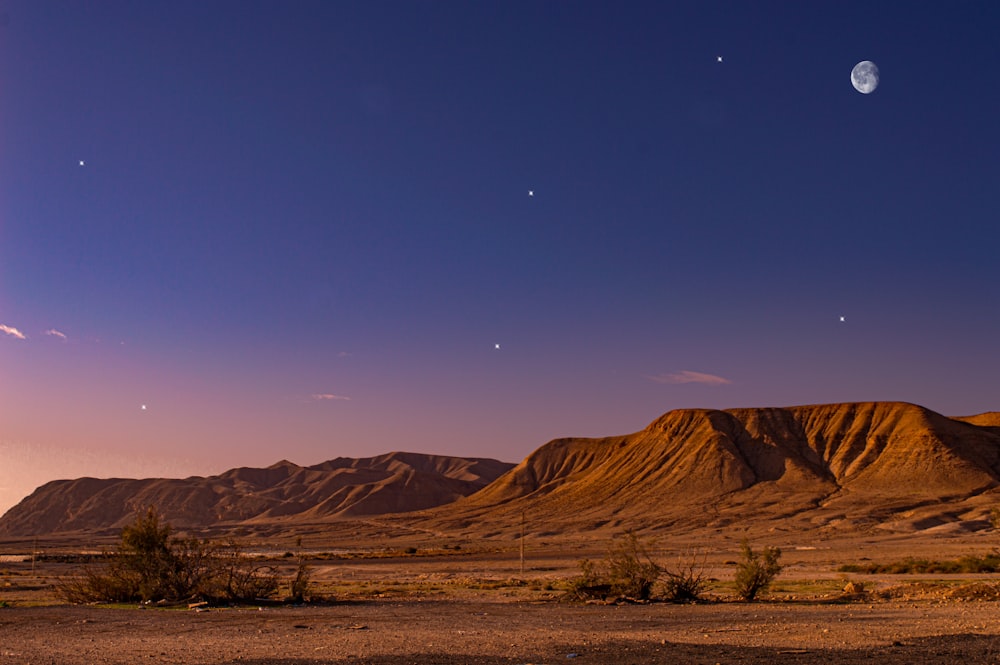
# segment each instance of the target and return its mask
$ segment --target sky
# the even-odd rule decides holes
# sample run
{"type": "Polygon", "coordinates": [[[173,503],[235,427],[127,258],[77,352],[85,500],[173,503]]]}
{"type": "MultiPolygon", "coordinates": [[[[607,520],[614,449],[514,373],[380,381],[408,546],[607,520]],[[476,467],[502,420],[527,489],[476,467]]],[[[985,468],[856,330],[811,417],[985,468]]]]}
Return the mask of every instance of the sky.
{"type": "Polygon", "coordinates": [[[815,2],[295,1],[156,2],[0,0],[0,512],[45,481],[65,477],[203,475],[287,459],[302,465],[400,450],[518,461],[552,438],[633,433],[670,409],[784,406],[848,401],[903,400],[954,416],[1000,409],[1000,266],[996,259],[997,194],[1000,190],[1000,5],[993,2],[815,2]],[[877,63],[881,82],[869,95],[852,88],[851,69],[863,59],[877,63]]]}

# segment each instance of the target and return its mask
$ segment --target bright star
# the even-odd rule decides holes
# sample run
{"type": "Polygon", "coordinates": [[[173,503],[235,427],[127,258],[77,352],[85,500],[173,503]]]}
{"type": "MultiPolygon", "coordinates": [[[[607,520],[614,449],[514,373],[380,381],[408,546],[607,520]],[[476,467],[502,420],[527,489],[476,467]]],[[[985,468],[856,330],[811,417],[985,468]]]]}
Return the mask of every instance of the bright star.
{"type": "Polygon", "coordinates": [[[719,63],[723,62],[723,56],[719,55],[721,56],[717,56],[717,62],[719,62],[719,63]]]}
{"type": "Polygon", "coordinates": [[[143,410],[143,411],[147,410],[147,406],[144,404],[141,405],[141,410],[143,410]]]}
{"type": "Polygon", "coordinates": [[[85,161],[83,160],[79,160],[79,166],[83,167],[84,165],[85,167],[85,161]]]}
{"type": "Polygon", "coordinates": [[[534,196],[533,190],[529,190],[528,193],[529,197],[533,197],[533,194],[534,196]]]}
{"type": "Polygon", "coordinates": [[[499,350],[501,347],[502,346],[498,343],[496,343],[494,348],[497,350],[499,350]]]}
{"type": "Polygon", "coordinates": [[[845,316],[840,316],[839,319],[840,322],[845,322],[845,316]]]}

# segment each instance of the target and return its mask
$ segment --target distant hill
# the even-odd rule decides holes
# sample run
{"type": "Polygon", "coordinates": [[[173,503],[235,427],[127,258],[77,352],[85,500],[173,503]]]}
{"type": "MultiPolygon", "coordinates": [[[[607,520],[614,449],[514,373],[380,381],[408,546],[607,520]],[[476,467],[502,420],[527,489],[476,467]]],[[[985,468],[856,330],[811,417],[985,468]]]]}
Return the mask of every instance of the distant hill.
{"type": "Polygon", "coordinates": [[[672,529],[744,529],[752,526],[793,530],[886,529],[902,531],[931,528],[986,528],[989,507],[1000,501],[990,493],[1000,486],[1000,428],[994,427],[996,413],[954,420],[913,404],[880,402],[751,409],[671,411],[635,434],[597,439],[559,439],[546,444],[484,490],[429,514],[433,527],[451,531],[467,529],[494,534],[514,532],[522,515],[527,515],[533,531],[542,535],[601,528],[672,529]]]}
{"type": "Polygon", "coordinates": [[[105,479],[85,478],[53,481],[43,485],[0,518],[0,536],[21,536],[78,531],[95,531],[119,528],[132,520],[137,512],[152,504],[176,528],[204,527],[292,518],[311,521],[425,509],[451,502],[482,488],[514,465],[490,459],[464,458],[397,452],[368,459],[339,458],[305,468],[284,460],[266,468],[236,468],[217,476],[176,479],[105,479]]]}
{"type": "Polygon", "coordinates": [[[177,527],[253,528],[262,533],[332,522],[352,522],[359,528],[379,514],[379,524],[400,526],[404,533],[431,533],[438,537],[509,537],[518,535],[523,518],[532,537],[576,536],[625,529],[728,536],[755,531],[812,539],[851,533],[963,533],[990,528],[990,509],[1000,506],[1000,413],[950,418],[911,403],[869,402],[775,408],[670,411],[637,433],[597,439],[557,439],[539,448],[516,466],[495,461],[400,453],[365,459],[340,458],[307,468],[283,461],[265,469],[238,468],[209,478],[129,480],[87,478],[46,483],[0,519],[0,536],[20,536],[80,530],[120,528],[141,508],[153,504],[177,527]]]}

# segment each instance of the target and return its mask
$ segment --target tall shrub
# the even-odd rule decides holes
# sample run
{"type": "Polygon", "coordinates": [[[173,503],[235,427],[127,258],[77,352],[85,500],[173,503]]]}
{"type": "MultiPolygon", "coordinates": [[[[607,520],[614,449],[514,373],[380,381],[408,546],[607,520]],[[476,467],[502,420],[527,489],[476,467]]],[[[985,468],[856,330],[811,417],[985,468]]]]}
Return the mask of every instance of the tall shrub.
{"type": "Polygon", "coordinates": [[[774,579],[783,568],[778,562],[781,555],[781,549],[774,547],[764,547],[759,554],[753,551],[748,541],[744,540],[741,546],[741,557],[738,563],[735,578],[737,593],[740,598],[748,602],[755,600],[758,593],[766,591],[774,579]]]}

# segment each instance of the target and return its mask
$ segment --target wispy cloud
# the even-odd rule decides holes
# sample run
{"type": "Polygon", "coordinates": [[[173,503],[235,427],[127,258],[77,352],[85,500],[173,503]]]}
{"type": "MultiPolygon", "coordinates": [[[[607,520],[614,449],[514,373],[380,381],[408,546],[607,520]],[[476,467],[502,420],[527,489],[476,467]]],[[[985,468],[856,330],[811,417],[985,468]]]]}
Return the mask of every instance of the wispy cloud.
{"type": "Polygon", "coordinates": [[[724,385],[731,384],[732,381],[723,377],[705,373],[684,370],[678,372],[647,376],[647,378],[655,382],[667,384],[680,384],[695,383],[707,385],[724,385]]]}
{"type": "Polygon", "coordinates": [[[23,340],[28,339],[21,331],[14,327],[0,324],[0,332],[17,339],[23,340]]]}
{"type": "Polygon", "coordinates": [[[337,400],[350,401],[351,397],[332,394],[324,393],[326,394],[314,394],[310,395],[311,399],[315,401],[328,401],[337,400]]]}
{"type": "Polygon", "coordinates": [[[68,339],[67,335],[58,330],[53,328],[45,331],[42,333],[49,336],[57,337],[64,341],[68,339]]]}
{"type": "Polygon", "coordinates": [[[342,351],[337,354],[337,357],[342,358],[351,357],[354,355],[351,353],[346,351],[342,351]]]}

